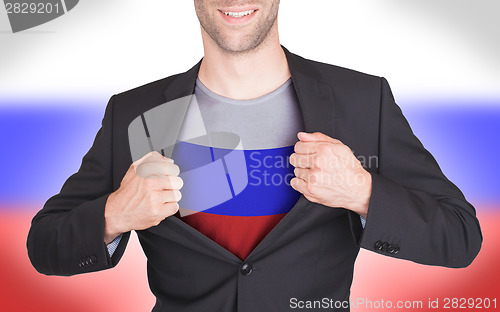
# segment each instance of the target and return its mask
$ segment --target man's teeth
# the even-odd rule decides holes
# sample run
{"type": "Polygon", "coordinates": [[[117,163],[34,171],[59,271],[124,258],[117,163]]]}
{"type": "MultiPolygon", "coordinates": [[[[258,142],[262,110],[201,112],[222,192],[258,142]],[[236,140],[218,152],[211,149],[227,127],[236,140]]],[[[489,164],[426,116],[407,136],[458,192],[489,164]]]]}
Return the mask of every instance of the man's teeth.
{"type": "Polygon", "coordinates": [[[256,11],[254,10],[247,10],[249,11],[237,12],[223,12],[225,15],[236,18],[240,18],[251,14],[256,11]]]}

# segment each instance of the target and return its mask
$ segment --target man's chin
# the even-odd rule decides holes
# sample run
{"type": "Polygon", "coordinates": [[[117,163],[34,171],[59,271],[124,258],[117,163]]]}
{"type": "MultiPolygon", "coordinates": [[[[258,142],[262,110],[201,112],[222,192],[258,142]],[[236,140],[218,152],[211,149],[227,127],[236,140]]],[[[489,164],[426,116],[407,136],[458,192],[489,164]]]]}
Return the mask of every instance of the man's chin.
{"type": "Polygon", "coordinates": [[[228,40],[216,44],[225,52],[231,54],[245,54],[257,50],[262,43],[262,41],[256,43],[256,40],[252,40],[237,38],[228,38],[228,40]]]}

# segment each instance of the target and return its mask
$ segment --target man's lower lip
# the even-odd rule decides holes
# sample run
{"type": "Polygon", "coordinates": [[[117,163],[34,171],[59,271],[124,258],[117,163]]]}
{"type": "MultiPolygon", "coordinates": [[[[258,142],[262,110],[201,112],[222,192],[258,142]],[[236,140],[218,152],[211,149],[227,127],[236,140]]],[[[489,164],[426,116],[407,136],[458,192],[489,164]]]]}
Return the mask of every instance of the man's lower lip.
{"type": "Polygon", "coordinates": [[[223,16],[222,17],[226,22],[234,24],[239,24],[244,23],[252,19],[258,10],[256,10],[250,14],[242,17],[238,17],[238,18],[227,15],[221,11],[219,9],[219,13],[223,16]]]}

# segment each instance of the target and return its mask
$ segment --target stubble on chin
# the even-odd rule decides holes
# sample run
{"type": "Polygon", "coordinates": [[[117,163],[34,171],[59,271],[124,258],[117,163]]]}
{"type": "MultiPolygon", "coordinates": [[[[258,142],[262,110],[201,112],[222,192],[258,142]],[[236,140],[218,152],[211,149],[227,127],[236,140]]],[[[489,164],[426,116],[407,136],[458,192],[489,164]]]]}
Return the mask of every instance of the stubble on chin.
{"type": "Polygon", "coordinates": [[[231,39],[228,35],[224,34],[218,27],[216,21],[217,17],[210,15],[203,1],[195,1],[196,5],[196,12],[202,28],[214,42],[224,53],[232,55],[245,54],[257,51],[264,43],[269,36],[272,28],[276,23],[279,4],[279,1],[273,4],[273,6],[265,18],[254,25],[253,29],[246,35],[236,40],[231,39]]]}

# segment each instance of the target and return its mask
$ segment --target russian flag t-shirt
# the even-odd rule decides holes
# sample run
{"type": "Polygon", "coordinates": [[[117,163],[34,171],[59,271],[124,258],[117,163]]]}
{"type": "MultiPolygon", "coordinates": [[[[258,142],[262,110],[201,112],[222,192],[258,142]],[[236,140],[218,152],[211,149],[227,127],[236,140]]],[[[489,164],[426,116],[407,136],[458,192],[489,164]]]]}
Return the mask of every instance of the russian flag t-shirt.
{"type": "Polygon", "coordinates": [[[213,93],[197,79],[194,98],[187,111],[177,143],[174,148],[172,158],[179,167],[185,186],[181,189],[182,197],[179,203],[182,220],[243,260],[289,211],[295,204],[301,195],[290,186],[290,181],[294,176],[289,160],[297,140],[297,133],[304,130],[303,120],[298,100],[291,79],[274,91],[258,98],[249,100],[233,100],[213,93]]]}

